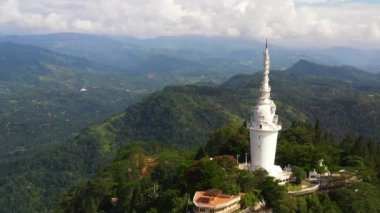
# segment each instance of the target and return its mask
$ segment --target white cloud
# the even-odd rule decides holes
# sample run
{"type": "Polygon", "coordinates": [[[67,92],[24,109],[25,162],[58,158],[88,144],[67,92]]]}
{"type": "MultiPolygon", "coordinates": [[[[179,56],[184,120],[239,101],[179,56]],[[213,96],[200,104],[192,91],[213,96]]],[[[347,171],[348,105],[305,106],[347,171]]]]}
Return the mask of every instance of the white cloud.
{"type": "Polygon", "coordinates": [[[295,0],[296,3],[313,4],[322,3],[340,3],[348,1],[346,0],[295,0]]]}
{"type": "Polygon", "coordinates": [[[230,36],[240,36],[240,30],[236,28],[228,28],[227,31],[227,35],[230,36]]]}
{"type": "Polygon", "coordinates": [[[10,33],[15,30],[36,33],[70,31],[109,34],[125,34],[143,37],[151,37],[165,35],[197,34],[206,35],[247,36],[260,40],[266,36],[278,42],[296,43],[306,43],[311,44],[321,42],[328,44],[349,44],[366,42],[378,45],[380,44],[380,4],[352,3],[342,0],[191,0],[86,0],[0,0],[0,28],[3,33],[10,33]],[[319,6],[313,6],[316,2],[319,6]],[[329,4],[338,3],[332,6],[329,4]]]}

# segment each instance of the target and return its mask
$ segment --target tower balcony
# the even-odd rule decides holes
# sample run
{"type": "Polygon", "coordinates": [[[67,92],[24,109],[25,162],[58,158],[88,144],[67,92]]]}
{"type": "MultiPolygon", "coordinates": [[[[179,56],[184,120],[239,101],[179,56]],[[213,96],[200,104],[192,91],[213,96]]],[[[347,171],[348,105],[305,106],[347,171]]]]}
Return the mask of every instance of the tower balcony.
{"type": "Polygon", "coordinates": [[[281,130],[282,127],[281,122],[276,123],[263,121],[255,121],[251,120],[251,121],[247,123],[247,128],[252,130],[263,131],[277,131],[281,130]]]}

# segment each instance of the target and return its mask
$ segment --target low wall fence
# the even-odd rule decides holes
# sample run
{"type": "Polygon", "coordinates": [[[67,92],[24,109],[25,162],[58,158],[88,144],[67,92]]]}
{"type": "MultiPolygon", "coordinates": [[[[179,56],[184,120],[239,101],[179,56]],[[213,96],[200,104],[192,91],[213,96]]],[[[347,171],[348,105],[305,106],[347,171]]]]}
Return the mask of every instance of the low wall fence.
{"type": "Polygon", "coordinates": [[[294,195],[303,195],[313,193],[319,190],[320,186],[320,184],[319,184],[315,185],[315,186],[303,189],[294,191],[288,191],[289,194],[294,195]]]}

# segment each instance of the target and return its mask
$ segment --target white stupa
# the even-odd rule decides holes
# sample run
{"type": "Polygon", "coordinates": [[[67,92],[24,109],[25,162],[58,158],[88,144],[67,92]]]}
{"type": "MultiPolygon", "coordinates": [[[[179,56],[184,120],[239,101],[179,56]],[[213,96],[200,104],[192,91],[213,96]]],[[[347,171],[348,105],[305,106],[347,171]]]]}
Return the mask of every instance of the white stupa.
{"type": "Polygon", "coordinates": [[[280,166],[274,164],[276,151],[278,133],[282,127],[278,121],[278,117],[276,114],[276,106],[270,97],[271,88],[269,84],[270,59],[267,42],[264,52],[264,58],[263,63],[264,67],[263,74],[263,80],[260,89],[261,94],[257,101],[257,105],[253,107],[250,121],[248,125],[250,132],[250,145],[251,163],[249,166],[250,171],[260,168],[264,169],[273,177],[282,180],[285,174],[280,166]]]}

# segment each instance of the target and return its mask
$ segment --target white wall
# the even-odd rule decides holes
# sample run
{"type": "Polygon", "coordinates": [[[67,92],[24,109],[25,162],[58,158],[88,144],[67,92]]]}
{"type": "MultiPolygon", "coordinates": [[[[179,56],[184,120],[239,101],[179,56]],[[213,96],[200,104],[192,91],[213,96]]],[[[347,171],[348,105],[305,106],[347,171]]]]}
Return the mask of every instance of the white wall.
{"type": "Polygon", "coordinates": [[[266,131],[262,130],[260,131],[250,129],[250,142],[251,162],[251,166],[259,166],[264,168],[268,170],[274,166],[277,142],[278,131],[266,131]]]}

